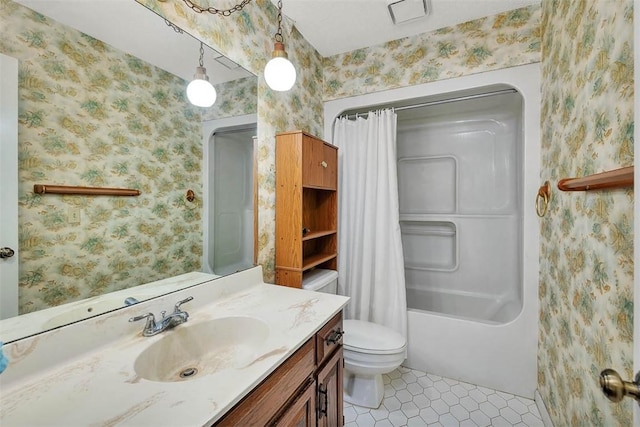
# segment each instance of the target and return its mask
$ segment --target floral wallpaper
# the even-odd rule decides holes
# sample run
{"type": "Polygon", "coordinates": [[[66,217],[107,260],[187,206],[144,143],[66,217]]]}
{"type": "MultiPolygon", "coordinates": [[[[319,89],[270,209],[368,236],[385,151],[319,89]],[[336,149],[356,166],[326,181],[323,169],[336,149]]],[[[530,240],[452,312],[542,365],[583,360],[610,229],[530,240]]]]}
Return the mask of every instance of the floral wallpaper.
{"type": "Polygon", "coordinates": [[[247,77],[233,81],[216,84],[215,87],[217,94],[216,102],[209,108],[202,110],[201,115],[203,121],[244,115],[257,113],[257,77],[247,77]]]}
{"type": "MultiPolygon", "coordinates": [[[[20,106],[20,148],[22,253],[25,265],[21,267],[22,312],[79,298],[125,283],[140,273],[147,277],[175,268],[198,269],[201,249],[200,210],[185,209],[182,194],[187,185],[200,192],[200,115],[184,102],[181,81],[84,35],[67,29],[8,0],[1,0],[0,52],[21,58],[20,91],[27,98],[20,106]],[[134,198],[39,197],[30,188],[35,182],[141,188],[142,196],[134,198]],[[82,227],[67,224],[68,208],[81,208],[82,227]],[[99,257],[89,264],[79,255],[77,245],[99,257]],[[87,287],[67,286],[69,277],[84,277],[87,287]],[[156,248],[171,248],[171,256],[157,257],[156,248]],[[86,90],[75,83],[86,77],[92,83],[86,90]],[[56,37],[43,36],[44,29],[56,31],[56,37]],[[98,127],[88,118],[98,118],[106,125],[98,127]],[[56,257],[53,263],[42,262],[50,254],[56,257]],[[88,162],[78,162],[78,155],[88,156],[88,162]]],[[[631,0],[604,2],[597,0],[543,0],[542,7],[535,5],[419,35],[323,59],[285,18],[284,33],[286,49],[298,72],[298,82],[289,93],[272,92],[261,74],[273,47],[277,11],[269,0],[255,0],[229,17],[193,13],[179,0],[135,0],[178,25],[259,76],[257,86],[218,87],[219,93],[232,92],[236,100],[257,95],[257,105],[218,104],[203,117],[238,114],[258,110],[259,262],[264,268],[266,282],[274,279],[275,133],[298,128],[323,137],[323,101],[541,61],[543,69],[542,145],[542,180],[587,174],[633,164],[633,36],[631,0]]],[[[597,386],[597,375],[605,366],[617,369],[626,377],[632,377],[633,271],[633,190],[616,190],[578,193],[554,193],[548,215],[541,220],[539,390],[556,425],[631,425],[631,401],[613,405],[604,399],[597,386]]]]}
{"type": "Polygon", "coordinates": [[[324,59],[317,52],[285,18],[283,22],[285,45],[291,61],[295,64],[298,75],[297,83],[290,92],[282,93],[271,91],[265,83],[261,72],[272,53],[277,10],[269,0],[255,0],[229,17],[223,18],[206,14],[197,14],[186,8],[181,0],[156,1],[152,0],[136,0],[189,32],[258,76],[258,147],[259,249],[258,262],[263,265],[265,281],[272,282],[274,278],[275,245],[275,136],[276,132],[300,129],[323,138],[323,102],[330,99],[421,83],[427,81],[535,62],[539,61],[539,30],[540,6],[534,6],[436,31],[431,33],[324,59]],[[429,47],[436,40],[443,44],[437,53],[429,47]],[[440,70],[425,72],[425,64],[429,64],[428,70],[440,70]]]}
{"type": "Polygon", "coordinates": [[[324,100],[331,100],[383,90],[419,84],[540,61],[540,5],[530,6],[448,27],[427,33],[337,55],[324,59],[324,100]]]}
{"type": "Polygon", "coordinates": [[[19,311],[24,313],[200,269],[202,252],[201,209],[186,205],[184,196],[188,188],[201,195],[201,114],[184,99],[184,81],[75,30],[60,24],[9,0],[0,0],[0,52],[19,59],[19,244],[20,252],[19,279],[19,311]],[[111,187],[140,189],[142,195],[135,197],[101,197],[38,195],[33,192],[33,184],[111,187]],[[69,220],[75,210],[79,215],[80,223],[69,220]]]}
{"type": "MultiPolygon", "coordinates": [[[[617,404],[609,402],[599,389],[598,378],[600,371],[609,367],[617,370],[625,378],[632,378],[633,290],[634,261],[633,240],[633,189],[584,192],[562,192],[554,189],[549,211],[541,220],[540,299],[539,389],[555,426],[632,426],[632,399],[617,404]]],[[[541,182],[548,179],[555,183],[561,178],[587,175],[633,164],[634,101],[633,58],[633,13],[631,0],[608,1],[592,0],[571,1],[543,0],[542,70],[542,161],[541,182]]]]}
{"type": "Polygon", "coordinates": [[[162,2],[151,0],[135,0],[177,25],[258,76],[258,208],[258,263],[262,265],[266,282],[274,282],[275,275],[275,133],[297,129],[322,137],[323,132],[322,59],[317,52],[287,20],[283,21],[283,33],[286,50],[297,71],[297,81],[292,91],[280,93],[270,90],[264,81],[263,70],[271,56],[277,24],[277,10],[270,0],[254,0],[241,10],[228,17],[222,17],[205,13],[197,14],[187,8],[181,0],[169,0],[162,2]]]}

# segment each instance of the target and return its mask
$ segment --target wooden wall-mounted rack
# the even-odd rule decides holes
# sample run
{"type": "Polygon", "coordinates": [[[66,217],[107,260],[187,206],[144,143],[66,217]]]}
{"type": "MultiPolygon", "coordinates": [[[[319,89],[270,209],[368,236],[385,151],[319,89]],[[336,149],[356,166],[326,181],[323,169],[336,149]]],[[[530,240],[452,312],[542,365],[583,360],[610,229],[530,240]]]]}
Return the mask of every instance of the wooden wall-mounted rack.
{"type": "Polygon", "coordinates": [[[99,195],[112,196],[138,196],[142,193],[136,189],[109,188],[93,187],[67,186],[55,185],[50,185],[34,184],[34,193],[41,194],[55,194],[78,195],[90,195],[95,196],[99,195]]]}
{"type": "Polygon", "coordinates": [[[630,187],[634,186],[634,166],[627,167],[600,173],[578,178],[569,178],[561,179],[557,185],[560,190],[565,191],[584,191],[600,189],[610,189],[630,187]]]}

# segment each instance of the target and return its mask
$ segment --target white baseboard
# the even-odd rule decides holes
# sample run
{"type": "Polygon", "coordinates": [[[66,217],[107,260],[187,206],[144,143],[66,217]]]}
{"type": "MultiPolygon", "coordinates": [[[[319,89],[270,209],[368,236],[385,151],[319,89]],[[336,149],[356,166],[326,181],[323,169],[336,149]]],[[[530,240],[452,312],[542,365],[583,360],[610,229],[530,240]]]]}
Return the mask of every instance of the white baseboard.
{"type": "Polygon", "coordinates": [[[555,427],[546,408],[546,406],[539,391],[536,388],[534,399],[542,420],[545,427],[555,427]]]}

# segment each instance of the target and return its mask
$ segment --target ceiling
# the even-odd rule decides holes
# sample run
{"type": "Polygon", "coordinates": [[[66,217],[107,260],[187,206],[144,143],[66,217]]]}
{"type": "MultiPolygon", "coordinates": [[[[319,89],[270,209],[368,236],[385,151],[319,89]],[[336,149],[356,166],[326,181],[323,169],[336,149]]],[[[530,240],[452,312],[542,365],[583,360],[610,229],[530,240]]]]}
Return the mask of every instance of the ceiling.
{"type": "MultiPolygon", "coordinates": [[[[425,17],[394,25],[388,12],[387,3],[400,0],[283,0],[283,13],[322,56],[328,56],[434,30],[459,23],[540,2],[540,0],[426,0],[432,12],[425,17]]],[[[79,30],[187,80],[191,80],[198,64],[199,42],[186,33],[178,35],[164,20],[133,0],[14,0],[60,22],[79,30]]],[[[252,75],[240,67],[231,69],[219,63],[215,58],[226,59],[219,53],[207,47],[203,63],[213,84],[252,75]]],[[[212,6],[219,2],[222,8],[233,4],[233,0],[208,0],[212,6]]],[[[410,2],[421,2],[424,0],[403,0],[410,2]]],[[[275,5],[278,0],[271,0],[275,5]]]]}
{"type": "MultiPolygon", "coordinates": [[[[192,79],[198,65],[200,42],[187,33],[179,34],[166,24],[164,19],[133,0],[13,0],[23,5],[66,25],[107,43],[116,48],[146,61],[188,81],[192,79]]],[[[206,45],[204,64],[211,82],[215,84],[253,75],[206,45]],[[234,67],[230,69],[218,61],[224,61],[234,67]]]]}
{"type": "MultiPolygon", "coordinates": [[[[431,12],[428,16],[394,25],[388,11],[387,3],[399,0],[283,0],[283,14],[293,20],[295,26],[323,57],[329,56],[371,46],[405,37],[411,36],[529,5],[540,3],[540,0],[426,0],[431,12]]],[[[424,0],[403,0],[407,2],[421,2],[424,0]]]]}

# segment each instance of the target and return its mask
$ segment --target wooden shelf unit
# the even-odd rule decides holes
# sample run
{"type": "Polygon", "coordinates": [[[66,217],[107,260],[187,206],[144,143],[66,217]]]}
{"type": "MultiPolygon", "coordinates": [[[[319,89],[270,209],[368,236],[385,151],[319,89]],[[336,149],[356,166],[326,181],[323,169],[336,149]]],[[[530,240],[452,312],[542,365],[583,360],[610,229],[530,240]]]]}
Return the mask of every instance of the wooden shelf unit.
{"type": "Polygon", "coordinates": [[[301,288],[304,272],[316,267],[337,270],[337,196],[337,147],[302,131],[294,131],[276,134],[276,284],[301,288]]]}

